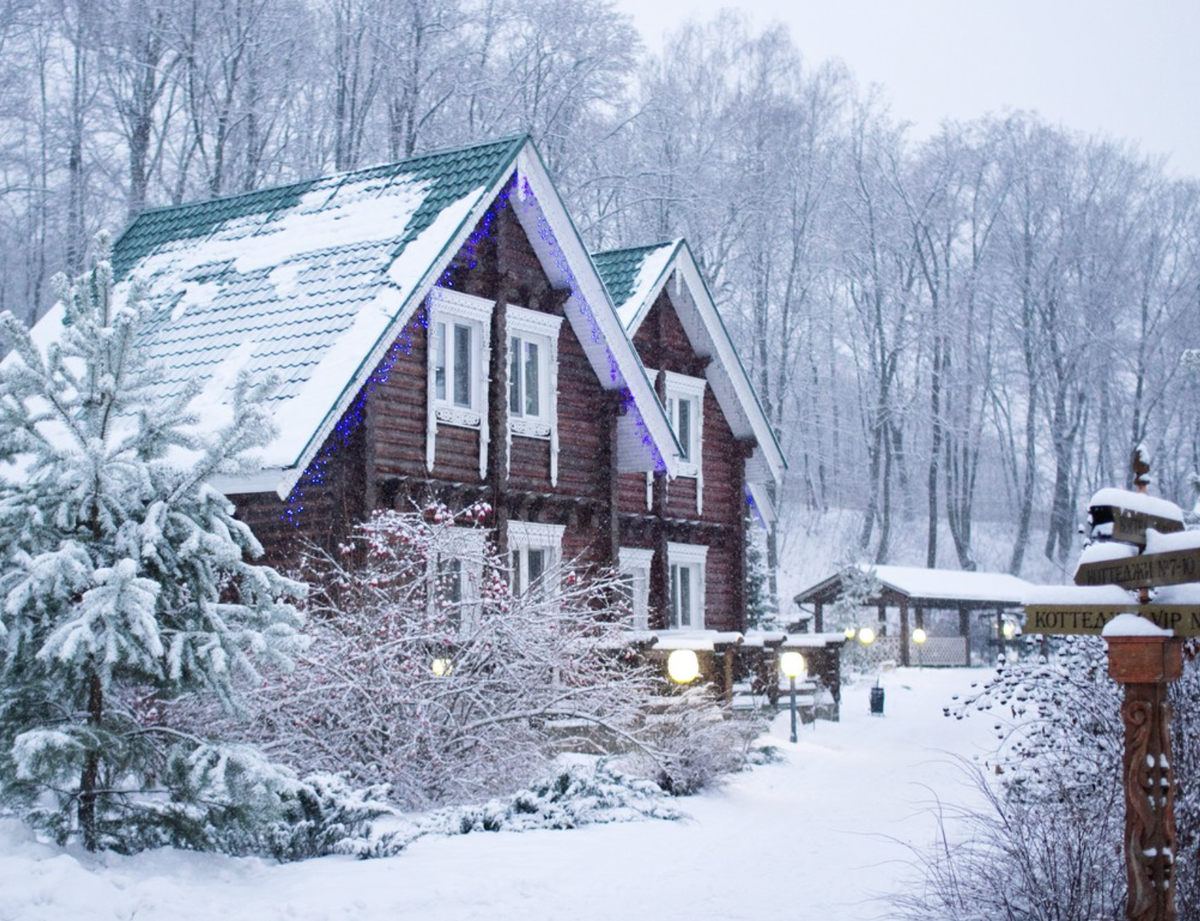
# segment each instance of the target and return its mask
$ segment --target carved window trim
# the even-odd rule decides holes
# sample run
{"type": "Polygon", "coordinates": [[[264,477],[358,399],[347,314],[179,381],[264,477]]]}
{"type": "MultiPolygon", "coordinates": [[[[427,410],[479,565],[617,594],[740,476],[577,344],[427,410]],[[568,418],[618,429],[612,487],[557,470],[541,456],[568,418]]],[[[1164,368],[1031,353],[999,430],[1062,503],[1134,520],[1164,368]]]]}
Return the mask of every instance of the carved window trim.
{"type": "MultiPolygon", "coordinates": [[[[427,406],[426,467],[431,473],[435,464],[437,431],[440,424],[478,430],[480,434],[479,473],[481,480],[486,477],[489,442],[488,411],[488,385],[491,354],[490,334],[493,305],[491,301],[441,287],[435,287],[425,303],[430,317],[427,333],[427,406]],[[469,406],[458,405],[449,394],[452,384],[448,378],[445,383],[446,397],[437,397],[438,340],[438,324],[444,324],[447,334],[456,324],[470,329],[469,385],[472,397],[469,406]]],[[[452,348],[447,335],[445,349],[448,356],[452,348]]],[[[444,365],[448,370],[451,366],[448,360],[444,365]]]]}

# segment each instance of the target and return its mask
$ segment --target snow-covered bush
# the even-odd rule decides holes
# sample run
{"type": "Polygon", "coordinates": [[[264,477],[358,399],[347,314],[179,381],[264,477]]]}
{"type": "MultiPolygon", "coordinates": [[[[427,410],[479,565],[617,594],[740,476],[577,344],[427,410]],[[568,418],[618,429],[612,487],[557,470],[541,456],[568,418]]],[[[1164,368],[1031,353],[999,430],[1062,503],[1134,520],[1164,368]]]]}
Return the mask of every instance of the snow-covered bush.
{"type": "MultiPolygon", "coordinates": [[[[977,692],[946,710],[949,717],[995,718],[999,749],[989,763],[991,782],[979,774],[979,783],[987,797],[986,809],[956,816],[970,826],[970,844],[921,856],[931,894],[927,911],[909,903],[905,918],[971,919],[984,916],[1037,919],[1120,918],[1125,884],[1122,835],[1124,826],[1122,771],[1124,732],[1120,716],[1121,687],[1108,677],[1106,644],[1097,637],[1063,637],[1048,661],[1027,660],[1002,666],[977,692]],[[1005,889],[993,888],[1003,878],[1005,889]]],[[[1170,686],[1174,764],[1178,786],[1175,799],[1176,849],[1181,858],[1175,864],[1176,899],[1180,917],[1200,917],[1200,787],[1192,781],[1200,774],[1200,666],[1194,661],[1198,643],[1188,643],[1182,678],[1170,686]]]]}
{"type": "Polygon", "coordinates": [[[765,730],[765,723],[754,718],[733,719],[713,698],[708,688],[691,687],[678,694],[665,698],[657,709],[647,717],[645,728],[645,750],[631,759],[635,770],[652,778],[665,792],[678,796],[691,795],[714,785],[726,775],[742,769],[747,763],[753,740],[765,730]]]}
{"type": "MultiPolygon", "coordinates": [[[[58,279],[62,332],[53,344],[38,342],[9,314],[0,315],[0,329],[14,347],[0,371],[0,799],[64,839],[80,834],[86,847],[132,849],[156,838],[151,825],[170,839],[172,810],[191,810],[202,791],[183,783],[175,765],[209,753],[227,768],[251,765],[244,749],[224,753],[209,740],[179,732],[164,717],[171,699],[187,693],[211,694],[229,709],[236,705],[235,681],[256,675],[256,661],[285,665],[299,646],[299,615],[289,600],[303,588],[250,561],[262,551],[227,499],[206,484],[213,475],[240,471],[246,455],[273,431],[261,388],[239,381],[225,425],[199,436],[189,409],[193,389],[165,396],[153,389],[159,375],[139,356],[138,332],[151,317],[133,284],[115,298],[111,266],[103,260],[74,284],[58,279]]],[[[261,773],[240,789],[261,793],[261,773]]]]}
{"type": "Polygon", "coordinates": [[[986,919],[1011,919],[1015,921],[1117,921],[1124,916],[1125,877],[1120,845],[1123,816],[1122,791],[1113,783],[1099,783],[1091,795],[1055,776],[1040,779],[1041,797],[1014,796],[991,783],[985,774],[974,766],[966,768],[984,803],[975,809],[940,808],[939,844],[932,848],[914,851],[914,862],[922,881],[889,898],[892,916],[912,921],[982,921],[986,919]]]}
{"type": "Polygon", "coordinates": [[[647,703],[655,689],[654,678],[627,649],[620,579],[612,574],[582,572],[570,566],[553,567],[524,593],[514,595],[507,582],[507,561],[490,549],[487,507],[477,506],[455,514],[439,506],[419,512],[378,512],[358,530],[337,558],[315,553],[306,574],[312,582],[307,632],[313,643],[297,670],[273,675],[257,696],[254,726],[271,737],[271,750],[303,771],[343,772],[356,784],[389,784],[394,801],[409,809],[468,802],[510,791],[545,773],[556,750],[605,751],[633,746],[647,703]]]}

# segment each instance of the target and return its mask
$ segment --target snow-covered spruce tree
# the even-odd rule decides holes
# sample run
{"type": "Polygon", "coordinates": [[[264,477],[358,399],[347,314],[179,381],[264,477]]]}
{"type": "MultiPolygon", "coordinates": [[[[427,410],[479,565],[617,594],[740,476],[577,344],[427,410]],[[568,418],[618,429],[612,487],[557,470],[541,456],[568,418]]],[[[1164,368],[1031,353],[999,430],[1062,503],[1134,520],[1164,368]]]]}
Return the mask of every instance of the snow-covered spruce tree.
{"type": "Polygon", "coordinates": [[[258,696],[254,724],[269,732],[271,754],[305,771],[341,771],[360,784],[390,783],[394,800],[407,809],[468,802],[511,791],[546,772],[556,751],[600,752],[633,747],[657,679],[629,651],[624,621],[628,615],[617,575],[585,572],[570,566],[554,566],[522,594],[510,592],[506,563],[487,542],[486,505],[455,512],[437,506],[418,512],[381,511],[361,525],[336,559],[315,551],[306,576],[312,585],[306,630],[313,642],[293,672],[274,675],[258,696]]]}
{"type": "Polygon", "coordinates": [[[781,629],[777,600],[771,596],[769,586],[769,576],[762,544],[761,529],[750,519],[745,525],[746,532],[746,564],[745,587],[747,625],[749,629],[776,630],[781,629]]]}
{"type": "Polygon", "coordinates": [[[0,798],[63,841],[79,835],[86,847],[128,850],[162,842],[204,846],[219,803],[231,810],[264,806],[268,799],[262,759],[245,747],[226,748],[177,731],[164,721],[172,700],[190,692],[207,692],[232,709],[237,677],[255,673],[255,660],[283,663],[298,649],[300,616],[290,601],[302,587],[250,561],[262,549],[246,526],[233,518],[233,504],[206,483],[215,474],[233,473],[272,430],[261,388],[238,382],[228,423],[205,437],[191,432],[195,418],[188,409],[194,390],[163,398],[154,392],[155,373],[140,357],[137,339],[148,314],[135,284],[123,284],[115,296],[111,265],[103,259],[74,283],[56,279],[62,326],[56,342],[38,342],[8,312],[0,316],[0,327],[13,348],[0,370],[0,798]]]}

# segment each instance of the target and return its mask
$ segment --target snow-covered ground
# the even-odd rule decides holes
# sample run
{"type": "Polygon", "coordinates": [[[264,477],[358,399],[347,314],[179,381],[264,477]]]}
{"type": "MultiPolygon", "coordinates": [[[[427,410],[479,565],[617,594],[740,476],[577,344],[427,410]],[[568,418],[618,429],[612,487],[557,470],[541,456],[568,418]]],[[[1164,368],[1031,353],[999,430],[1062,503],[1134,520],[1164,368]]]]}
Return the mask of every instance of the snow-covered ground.
{"type": "Polygon", "coordinates": [[[230,921],[394,921],[412,919],[514,921],[679,918],[702,919],[824,918],[845,921],[888,917],[886,895],[912,882],[905,846],[931,843],[936,825],[930,809],[935,800],[962,804],[974,796],[953,756],[985,755],[990,751],[992,719],[951,720],[941,714],[952,695],[987,677],[983,670],[903,669],[884,675],[885,717],[870,717],[866,681],[845,689],[842,722],[803,727],[799,745],[789,745],[786,712],[777,719],[771,732],[787,759],[739,774],[720,791],[674,802],[691,816],[683,822],[650,821],[559,831],[483,833],[419,841],[400,857],[370,861],[336,857],[286,865],[164,850],[127,858],[41,846],[16,822],[0,821],[0,921],[192,921],[197,918],[230,921]]]}

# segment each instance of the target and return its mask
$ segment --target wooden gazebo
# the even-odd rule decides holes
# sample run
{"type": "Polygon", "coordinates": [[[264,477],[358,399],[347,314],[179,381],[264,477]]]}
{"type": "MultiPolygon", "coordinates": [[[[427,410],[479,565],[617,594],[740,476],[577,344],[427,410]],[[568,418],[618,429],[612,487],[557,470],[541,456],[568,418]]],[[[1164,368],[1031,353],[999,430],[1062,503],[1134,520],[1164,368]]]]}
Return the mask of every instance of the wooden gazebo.
{"type": "MultiPolygon", "coordinates": [[[[1018,614],[1030,584],[1021,578],[1004,573],[976,572],[885,565],[873,566],[859,564],[864,572],[873,571],[881,591],[864,605],[877,610],[879,625],[887,627],[889,609],[898,609],[898,634],[896,638],[901,665],[909,665],[911,656],[911,627],[927,629],[928,615],[934,611],[957,611],[957,644],[937,643],[944,638],[931,635],[929,653],[946,646],[945,653],[932,658],[927,664],[970,664],[971,619],[982,612],[988,618],[995,617],[996,640],[1003,654],[1005,637],[1002,625],[1006,614],[1018,614]],[[954,649],[961,649],[961,661],[955,662],[954,649]]],[[[824,628],[824,608],[839,598],[843,588],[843,575],[837,573],[796,595],[794,601],[803,610],[810,607],[815,631],[822,632],[824,628]]]]}

